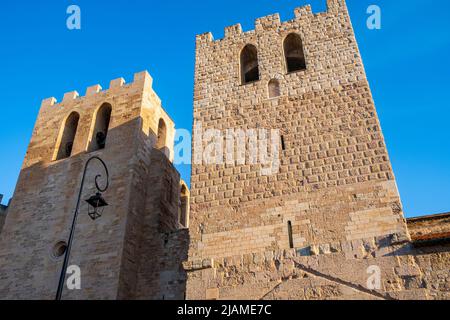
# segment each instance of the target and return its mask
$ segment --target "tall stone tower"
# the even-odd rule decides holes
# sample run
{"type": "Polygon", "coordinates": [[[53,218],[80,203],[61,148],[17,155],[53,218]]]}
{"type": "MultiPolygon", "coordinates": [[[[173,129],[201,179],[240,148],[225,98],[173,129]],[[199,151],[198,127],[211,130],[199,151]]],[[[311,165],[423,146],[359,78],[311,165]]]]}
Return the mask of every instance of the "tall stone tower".
{"type": "Polygon", "coordinates": [[[98,184],[104,184],[105,173],[97,161],[88,167],[69,265],[77,265],[81,271],[81,290],[63,289],[63,299],[164,299],[183,298],[185,274],[180,266],[187,253],[188,240],[185,221],[180,220],[187,208],[189,191],[171,162],[173,157],[174,123],[163,109],[160,100],[152,88],[152,79],[146,71],[135,75],[134,83],[126,84],[123,78],[112,81],[108,90],[102,90],[99,85],[88,88],[85,96],[81,97],[75,92],[67,93],[58,105],[53,97],[43,101],[3,231],[0,240],[0,298],[54,299],[84,167],[89,157],[98,156],[106,162],[110,175],[110,186],[103,196],[109,204],[100,219],[92,221],[88,215],[86,201],[95,191],[95,175],[102,174],[98,184]]]}
{"type": "Polygon", "coordinates": [[[188,275],[187,298],[225,298],[259,299],[265,297],[308,298],[300,295],[303,286],[293,295],[294,286],[277,296],[273,292],[285,279],[301,276],[291,272],[295,262],[284,265],[280,256],[305,257],[304,264],[313,263],[310,257],[335,256],[325,264],[329,267],[355,268],[355,275],[346,280],[365,284],[367,266],[358,266],[358,260],[370,255],[369,247],[379,248],[382,243],[396,244],[409,238],[395,181],[370,89],[344,0],[327,0],[328,8],[325,13],[313,14],[310,5],[295,9],[295,18],[282,23],[278,14],[257,19],[254,30],[243,32],[239,24],[226,28],[224,39],[214,40],[211,32],[197,36],[196,51],[194,113],[194,131],[194,151],[203,152],[208,142],[204,131],[214,129],[223,132],[228,129],[277,129],[280,134],[279,170],[269,176],[262,173],[262,165],[257,163],[227,163],[209,164],[194,155],[191,185],[191,242],[189,260],[185,265],[188,275]]]}

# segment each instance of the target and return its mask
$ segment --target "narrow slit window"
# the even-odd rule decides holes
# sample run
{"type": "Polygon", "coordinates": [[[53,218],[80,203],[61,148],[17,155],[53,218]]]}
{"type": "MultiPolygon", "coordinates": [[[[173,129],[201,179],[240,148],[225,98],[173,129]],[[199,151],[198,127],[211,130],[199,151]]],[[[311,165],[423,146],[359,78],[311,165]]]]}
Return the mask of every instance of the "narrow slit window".
{"type": "Polygon", "coordinates": [[[286,149],[285,140],[283,135],[281,135],[281,142],[282,150],[285,151],[286,149]]]}
{"type": "Polygon", "coordinates": [[[159,150],[163,150],[166,146],[166,142],[167,128],[165,123],[163,119],[160,119],[159,121],[158,128],[157,139],[156,148],[159,150]]]}
{"type": "Polygon", "coordinates": [[[288,229],[289,245],[292,250],[294,248],[293,235],[292,229],[292,225],[291,221],[288,221],[288,229]]]}
{"type": "Polygon", "coordinates": [[[173,188],[172,181],[170,178],[166,178],[165,181],[165,199],[168,203],[172,203],[173,198],[172,197],[172,193],[173,191],[172,186],[173,188]]]}

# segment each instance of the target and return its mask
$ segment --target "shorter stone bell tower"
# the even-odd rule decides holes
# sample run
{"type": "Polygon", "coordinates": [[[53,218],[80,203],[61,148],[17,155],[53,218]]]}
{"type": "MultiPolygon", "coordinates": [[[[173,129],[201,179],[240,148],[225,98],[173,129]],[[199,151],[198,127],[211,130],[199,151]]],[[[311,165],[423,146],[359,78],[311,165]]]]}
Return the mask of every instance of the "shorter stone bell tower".
{"type": "Polygon", "coordinates": [[[180,264],[187,254],[188,236],[186,229],[188,218],[189,191],[173,164],[174,123],[164,110],[158,97],[152,88],[152,77],[146,72],[136,73],[132,83],[128,84],[121,78],[112,81],[108,90],[103,90],[98,84],[88,88],[85,96],[79,97],[77,92],[67,92],[59,104],[53,97],[43,101],[0,240],[0,296],[5,299],[53,299],[56,293],[59,276],[85,164],[93,156],[98,156],[106,163],[110,174],[110,187],[103,195],[109,205],[99,220],[91,221],[84,200],[95,192],[95,175],[104,173],[103,169],[93,162],[87,172],[69,264],[79,266],[81,271],[81,290],[63,290],[63,299],[163,299],[184,298],[184,273],[180,264]]]}

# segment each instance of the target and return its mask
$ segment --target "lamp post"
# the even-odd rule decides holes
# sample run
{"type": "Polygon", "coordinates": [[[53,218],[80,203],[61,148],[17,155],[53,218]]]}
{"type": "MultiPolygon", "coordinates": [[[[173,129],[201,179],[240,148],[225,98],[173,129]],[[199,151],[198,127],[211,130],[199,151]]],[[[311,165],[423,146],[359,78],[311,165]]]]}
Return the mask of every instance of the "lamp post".
{"type": "Polygon", "coordinates": [[[108,169],[105,163],[102,159],[97,156],[93,156],[87,160],[85,165],[81,183],[78,197],[73,219],[66,251],[65,253],[63,265],[61,272],[56,296],[56,300],[61,300],[62,292],[64,287],[64,283],[68,265],[72,243],[74,235],[75,227],[79,211],[80,203],[84,184],[87,170],[88,166],[92,160],[96,160],[100,162],[104,168],[106,173],[106,183],[104,188],[101,188],[98,183],[98,179],[102,177],[101,175],[95,175],[95,186],[97,190],[96,194],[85,200],[88,204],[88,215],[94,220],[101,217],[104,207],[108,205],[101,195],[108,189],[109,185],[109,174],[108,169]]]}

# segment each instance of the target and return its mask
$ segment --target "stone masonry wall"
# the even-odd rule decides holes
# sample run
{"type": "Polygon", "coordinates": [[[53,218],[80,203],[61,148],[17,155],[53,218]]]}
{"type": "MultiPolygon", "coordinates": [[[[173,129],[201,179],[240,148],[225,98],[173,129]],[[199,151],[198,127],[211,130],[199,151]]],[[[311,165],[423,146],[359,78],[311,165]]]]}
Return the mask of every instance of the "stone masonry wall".
{"type": "Polygon", "coordinates": [[[7,214],[7,207],[0,205],[0,233],[2,232],[3,226],[4,226],[7,214]]]}
{"type": "Polygon", "coordinates": [[[425,239],[431,236],[431,237],[435,238],[450,237],[450,213],[443,214],[429,216],[425,216],[414,218],[407,219],[408,229],[413,239],[419,239],[425,237],[425,239]]]}
{"type": "Polygon", "coordinates": [[[187,271],[187,298],[192,299],[406,299],[444,298],[448,293],[448,273],[443,271],[448,259],[448,248],[433,248],[427,256],[411,245],[395,180],[366,76],[345,3],[340,0],[328,0],[328,12],[313,14],[309,6],[296,9],[294,20],[281,22],[277,14],[257,19],[254,31],[242,32],[240,25],[225,28],[225,39],[214,40],[210,33],[197,36],[194,108],[194,150],[205,146],[205,140],[200,146],[196,129],[200,124],[203,129],[279,129],[286,148],[280,153],[280,171],[273,175],[261,175],[261,165],[209,165],[193,161],[191,191],[192,196],[189,259],[184,264],[187,271]],[[283,52],[283,39],[292,32],[299,34],[303,40],[307,69],[287,74],[283,52]],[[249,42],[258,49],[260,80],[242,86],[240,79],[240,52],[249,42]],[[373,264],[381,269],[383,282],[380,290],[367,289],[368,269],[373,264]],[[280,82],[281,96],[268,98],[268,81],[275,78],[280,82]],[[292,228],[292,247],[289,238],[289,224],[292,228]]]}
{"type": "Polygon", "coordinates": [[[257,300],[342,300],[362,299],[379,300],[395,300],[399,299],[418,300],[435,299],[448,300],[450,296],[450,279],[448,269],[450,262],[450,249],[448,245],[417,249],[410,244],[394,244],[389,237],[379,237],[350,243],[335,248],[315,251],[309,256],[305,256],[303,250],[274,250],[249,254],[245,253],[227,257],[214,259],[192,260],[185,263],[188,276],[187,295],[189,299],[217,299],[226,300],[230,299],[257,300]],[[380,268],[380,288],[369,289],[367,283],[373,267],[380,268]]]}
{"type": "Polygon", "coordinates": [[[294,245],[297,248],[356,240],[369,236],[380,236],[398,234],[401,239],[408,237],[397,188],[369,87],[344,1],[330,0],[326,13],[312,14],[310,6],[296,9],[294,19],[281,23],[278,14],[255,20],[255,30],[243,33],[239,25],[226,28],[224,40],[213,40],[211,33],[197,36],[194,109],[194,122],[205,129],[249,129],[254,128],[279,129],[284,138],[286,149],[280,155],[281,165],[278,174],[261,176],[261,165],[218,165],[194,164],[192,171],[191,257],[214,258],[241,252],[260,252],[271,249],[289,249],[287,238],[287,221],[292,222],[294,245]],[[300,34],[303,40],[307,70],[286,74],[282,45],[284,37],[293,32],[300,34]],[[243,86],[240,81],[239,53],[247,43],[254,44],[258,50],[260,80],[243,86]],[[281,97],[268,99],[267,84],[272,77],[278,79],[281,85],[281,97]]]}
{"type": "Polygon", "coordinates": [[[178,215],[178,208],[180,201],[180,193],[181,187],[180,175],[165,155],[160,150],[152,149],[149,159],[151,164],[145,172],[141,172],[141,176],[146,178],[141,182],[137,181],[137,192],[143,194],[146,202],[145,209],[139,211],[140,220],[133,228],[139,228],[138,236],[136,240],[137,250],[132,260],[136,261],[137,267],[136,273],[129,273],[136,275],[136,286],[126,298],[133,299],[184,299],[185,290],[186,274],[182,266],[182,262],[187,259],[187,255],[189,242],[188,231],[180,227],[178,215]]]}
{"type": "Polygon", "coordinates": [[[261,200],[258,205],[242,205],[236,208],[210,208],[208,213],[222,223],[214,224],[205,223],[204,232],[197,244],[196,250],[192,250],[192,257],[221,257],[232,256],[235,252],[248,253],[270,249],[289,248],[288,229],[288,220],[292,223],[294,248],[307,248],[311,246],[332,248],[346,242],[365,238],[394,234],[401,228],[402,220],[398,215],[400,208],[394,182],[381,182],[377,184],[365,183],[338,188],[331,190],[310,192],[295,196],[276,197],[266,200],[261,200]],[[235,229],[238,222],[247,227],[235,229]],[[336,236],[341,233],[345,236],[336,236]],[[245,220],[240,223],[239,219],[245,220]]]}

